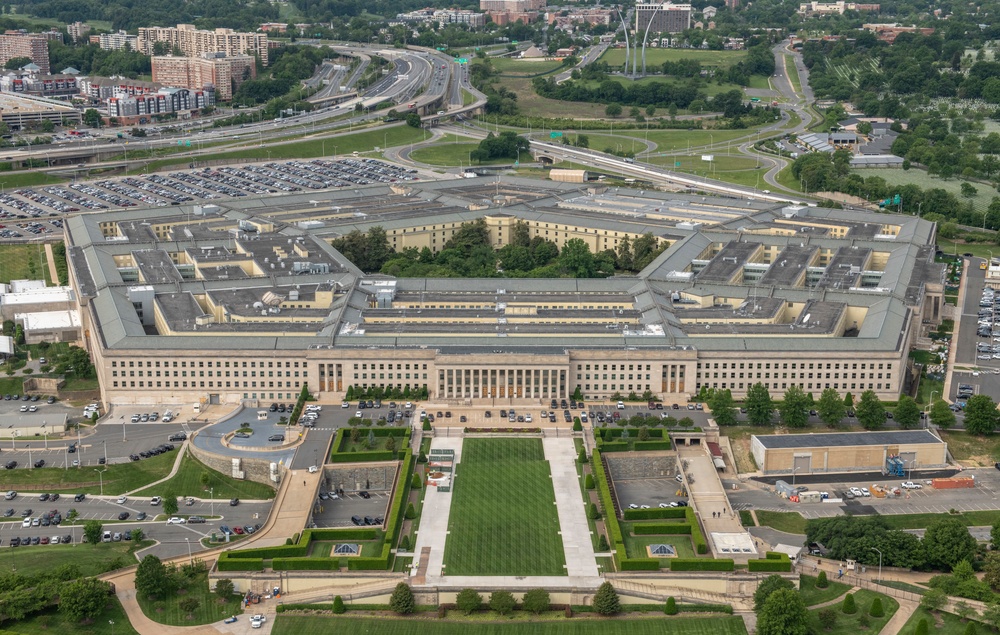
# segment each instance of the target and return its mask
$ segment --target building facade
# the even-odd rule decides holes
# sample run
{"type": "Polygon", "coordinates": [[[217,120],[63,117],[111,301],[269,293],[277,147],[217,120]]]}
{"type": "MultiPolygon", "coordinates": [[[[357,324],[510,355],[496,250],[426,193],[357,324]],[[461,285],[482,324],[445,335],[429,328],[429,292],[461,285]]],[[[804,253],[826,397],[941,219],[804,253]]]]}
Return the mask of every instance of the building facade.
{"type": "Polygon", "coordinates": [[[108,117],[114,117],[128,121],[134,118],[141,118],[148,115],[164,114],[188,111],[213,106],[215,102],[214,89],[210,87],[197,90],[193,90],[185,88],[161,88],[156,93],[139,95],[123,95],[107,98],[104,115],[108,117]]]}
{"type": "Polygon", "coordinates": [[[219,28],[212,31],[200,30],[189,24],[179,24],[175,27],[140,27],[137,41],[138,49],[146,55],[153,55],[155,42],[167,43],[171,50],[178,48],[185,56],[194,58],[213,53],[222,53],[229,57],[237,57],[241,55],[258,56],[264,66],[268,66],[268,37],[266,33],[254,33],[236,32],[231,29],[219,28]]]}
{"type": "Polygon", "coordinates": [[[691,20],[692,8],[690,4],[674,4],[670,2],[663,3],[638,3],[635,8],[636,24],[636,32],[645,33],[647,28],[653,33],[676,33],[681,32],[691,27],[691,20]]]}
{"type": "Polygon", "coordinates": [[[29,59],[39,67],[39,74],[48,75],[51,71],[48,50],[49,39],[47,35],[13,31],[8,31],[0,36],[0,66],[4,65],[11,59],[24,57],[29,59]]]}
{"type": "Polygon", "coordinates": [[[66,26],[67,32],[71,39],[75,42],[79,41],[84,38],[91,29],[90,25],[77,21],[66,26]]]}
{"type": "Polygon", "coordinates": [[[215,99],[228,102],[243,81],[256,77],[255,59],[248,55],[227,56],[217,53],[194,57],[154,56],[152,60],[152,75],[153,81],[166,86],[187,88],[194,90],[201,90],[208,86],[214,87],[215,99]]]}
{"type": "Polygon", "coordinates": [[[115,33],[104,33],[91,37],[92,42],[96,37],[96,42],[102,50],[120,50],[127,49],[133,51],[139,51],[138,37],[134,35],[130,35],[124,31],[119,31],[115,33]]]}

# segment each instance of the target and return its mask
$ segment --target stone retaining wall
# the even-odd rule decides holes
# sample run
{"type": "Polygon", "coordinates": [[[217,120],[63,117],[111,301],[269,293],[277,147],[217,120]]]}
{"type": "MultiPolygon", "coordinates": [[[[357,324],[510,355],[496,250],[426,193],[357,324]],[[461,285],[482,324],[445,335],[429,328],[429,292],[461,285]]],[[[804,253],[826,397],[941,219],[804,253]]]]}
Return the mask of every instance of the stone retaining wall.
{"type": "Polygon", "coordinates": [[[672,454],[654,453],[615,453],[609,452],[601,454],[607,461],[611,478],[617,480],[663,478],[671,478],[678,473],[676,456],[672,454]]]}
{"type": "MultiPolygon", "coordinates": [[[[273,482],[270,477],[270,460],[255,458],[240,458],[240,468],[244,473],[244,479],[268,485],[276,488],[278,484],[273,482]]],[[[228,476],[232,476],[233,469],[232,465],[233,457],[223,456],[197,448],[194,443],[189,443],[188,449],[194,457],[209,467],[228,476]]],[[[283,476],[288,469],[282,465],[279,469],[279,476],[283,476]]]]}
{"type": "Polygon", "coordinates": [[[325,467],[324,471],[327,487],[331,489],[342,489],[346,492],[353,492],[362,490],[379,491],[387,491],[391,489],[395,480],[398,462],[385,462],[379,465],[352,465],[340,467],[325,467]]]}

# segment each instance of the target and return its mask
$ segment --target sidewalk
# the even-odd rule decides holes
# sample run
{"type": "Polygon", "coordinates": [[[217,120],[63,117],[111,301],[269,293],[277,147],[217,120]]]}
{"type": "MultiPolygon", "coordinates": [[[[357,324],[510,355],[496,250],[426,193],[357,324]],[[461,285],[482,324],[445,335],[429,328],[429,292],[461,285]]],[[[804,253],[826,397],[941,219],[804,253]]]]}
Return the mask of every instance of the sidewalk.
{"type": "Polygon", "coordinates": [[[546,437],[542,440],[545,458],[549,463],[566,564],[567,575],[574,577],[596,577],[599,575],[593,547],[593,541],[585,513],[585,505],[581,495],[576,469],[577,455],[573,438],[569,437],[558,438],[546,437]]]}

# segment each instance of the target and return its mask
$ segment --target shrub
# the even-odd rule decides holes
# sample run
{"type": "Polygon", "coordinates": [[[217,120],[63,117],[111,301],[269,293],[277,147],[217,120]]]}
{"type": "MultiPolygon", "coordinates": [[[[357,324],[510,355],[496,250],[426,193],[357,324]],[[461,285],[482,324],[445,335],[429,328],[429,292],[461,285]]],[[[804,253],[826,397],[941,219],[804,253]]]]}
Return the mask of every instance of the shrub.
{"type": "Polygon", "coordinates": [[[524,610],[528,611],[537,615],[548,610],[550,605],[550,597],[548,591],[541,588],[527,590],[522,599],[522,603],[524,610]]]}
{"type": "Polygon", "coordinates": [[[415,601],[411,588],[404,582],[399,582],[396,586],[390,598],[389,606],[391,610],[398,614],[404,615],[412,613],[415,609],[415,601]]]}
{"type": "Polygon", "coordinates": [[[619,613],[621,609],[619,596],[611,583],[606,581],[599,588],[594,597],[593,604],[595,611],[600,614],[606,616],[614,615],[619,613]]]}
{"type": "Polygon", "coordinates": [[[459,592],[456,598],[456,606],[468,616],[481,608],[483,600],[481,595],[473,589],[467,588],[459,592]]]}
{"type": "Polygon", "coordinates": [[[879,618],[884,616],[884,610],[881,598],[877,597],[872,601],[868,614],[872,617],[879,618]]]}
{"type": "Polygon", "coordinates": [[[689,559],[679,558],[670,559],[671,570],[676,571],[733,571],[735,567],[733,559],[709,559],[693,558],[689,559]]]}
{"type": "Polygon", "coordinates": [[[823,626],[825,630],[832,630],[835,626],[837,618],[836,612],[831,608],[825,608],[820,610],[817,614],[819,621],[823,626]]]}
{"type": "Polygon", "coordinates": [[[620,562],[620,570],[625,571],[658,571],[660,567],[660,560],[655,558],[633,558],[631,559],[622,559],[620,562]]]}
{"type": "Polygon", "coordinates": [[[857,609],[854,598],[852,593],[847,593],[842,603],[841,611],[845,614],[852,615],[856,613],[857,609]]]}
{"type": "MultiPolygon", "coordinates": [[[[413,474],[411,481],[411,489],[420,489],[423,484],[419,474],[413,474]]],[[[419,458],[418,461],[419,463],[419,458]]],[[[426,463],[426,458],[425,461],[426,463]]]]}
{"type": "Polygon", "coordinates": [[[977,631],[974,622],[968,622],[966,627],[962,635],[977,635],[977,631]]]}
{"type": "Polygon", "coordinates": [[[590,519],[596,520],[601,518],[601,514],[596,504],[597,503],[591,503],[589,509],[588,515],[590,519]]]}
{"type": "Polygon", "coordinates": [[[600,534],[597,548],[599,552],[606,552],[610,550],[610,547],[608,543],[607,538],[604,534],[600,534]]]}
{"type": "Polygon", "coordinates": [[[398,549],[405,552],[409,551],[409,535],[403,535],[399,543],[398,549]]]}
{"type": "Polygon", "coordinates": [[[592,474],[588,473],[585,478],[585,490],[593,490],[595,486],[594,480],[592,474]]]}
{"type": "Polygon", "coordinates": [[[341,596],[337,595],[333,600],[332,611],[335,614],[342,614],[346,612],[346,608],[341,596]]]}
{"type": "Polygon", "coordinates": [[[573,428],[573,431],[577,431],[578,432],[583,430],[582,424],[579,418],[574,418],[573,428]]]}
{"type": "Polygon", "coordinates": [[[586,452],[584,448],[581,448],[579,452],[578,458],[578,462],[582,464],[587,462],[586,452]]]}
{"type": "Polygon", "coordinates": [[[425,431],[429,431],[433,428],[432,427],[429,421],[425,419],[422,425],[422,430],[425,431]]]}
{"type": "Polygon", "coordinates": [[[625,509],[623,515],[625,520],[640,520],[663,519],[675,519],[684,518],[686,514],[685,508],[678,507],[676,508],[662,508],[640,509],[625,509]]]}
{"type": "Polygon", "coordinates": [[[677,607],[675,597],[671,596],[667,598],[664,609],[664,613],[667,615],[675,615],[679,612],[677,607]]]}
{"type": "Polygon", "coordinates": [[[825,571],[820,571],[815,583],[815,587],[821,589],[827,588],[829,584],[825,571]]]}
{"type": "Polygon", "coordinates": [[[506,615],[513,611],[516,606],[516,601],[513,595],[509,591],[499,590],[493,592],[490,597],[489,604],[490,608],[501,615],[506,615]]]}
{"type": "Polygon", "coordinates": [[[918,623],[914,631],[914,635],[929,635],[928,626],[927,620],[923,617],[918,623]]]}
{"type": "Polygon", "coordinates": [[[405,519],[415,519],[417,515],[415,508],[412,502],[409,502],[404,515],[405,519]]]}

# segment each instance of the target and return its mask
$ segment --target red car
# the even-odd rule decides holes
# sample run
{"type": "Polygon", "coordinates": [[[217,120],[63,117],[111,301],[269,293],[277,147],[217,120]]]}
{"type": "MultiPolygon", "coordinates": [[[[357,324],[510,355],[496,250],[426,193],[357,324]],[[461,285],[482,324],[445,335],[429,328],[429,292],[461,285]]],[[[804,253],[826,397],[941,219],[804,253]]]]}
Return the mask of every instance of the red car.
{"type": "Polygon", "coordinates": [[[243,529],[242,528],[237,526],[238,527],[233,527],[234,534],[235,533],[239,535],[243,535],[245,533],[243,529]]]}

